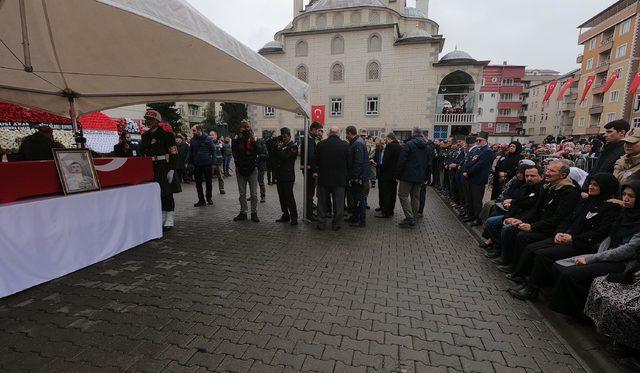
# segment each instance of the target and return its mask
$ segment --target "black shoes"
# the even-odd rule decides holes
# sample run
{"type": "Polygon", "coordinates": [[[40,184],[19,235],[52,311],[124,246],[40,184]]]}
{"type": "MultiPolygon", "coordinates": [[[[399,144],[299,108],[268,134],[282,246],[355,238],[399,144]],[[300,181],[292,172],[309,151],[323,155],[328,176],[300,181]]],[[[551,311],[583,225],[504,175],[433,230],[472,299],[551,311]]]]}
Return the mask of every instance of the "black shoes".
{"type": "Polygon", "coordinates": [[[462,222],[467,223],[471,223],[476,221],[476,219],[472,217],[468,217],[464,219],[463,218],[462,222]]]}
{"type": "Polygon", "coordinates": [[[213,205],[213,203],[212,199],[208,199],[207,202],[208,205],[213,205]]]}
{"type": "Polygon", "coordinates": [[[410,220],[406,219],[399,223],[399,227],[402,229],[411,229],[415,228],[416,224],[415,220],[410,220]]]}
{"type": "Polygon", "coordinates": [[[501,255],[501,253],[495,250],[488,250],[486,254],[485,252],[485,257],[492,259],[496,259],[500,257],[501,255]]]}
{"type": "Polygon", "coordinates": [[[496,268],[500,271],[504,273],[511,274],[513,271],[513,269],[511,265],[506,264],[504,265],[500,265],[496,268]]]}
{"type": "Polygon", "coordinates": [[[285,223],[290,222],[290,217],[285,215],[284,214],[281,218],[276,220],[276,223],[285,223]]]}
{"type": "Polygon", "coordinates": [[[480,244],[479,245],[480,248],[488,249],[494,246],[493,245],[492,243],[488,243],[484,242],[480,244]]]}
{"type": "Polygon", "coordinates": [[[297,226],[298,224],[298,219],[296,218],[292,218],[294,219],[291,219],[290,225],[293,226],[297,226]]]}
{"type": "Polygon", "coordinates": [[[507,279],[516,283],[522,283],[525,281],[522,277],[517,275],[514,273],[510,273],[505,276],[507,279]]]}
{"type": "Polygon", "coordinates": [[[483,224],[481,220],[478,219],[476,220],[472,223],[469,225],[472,227],[482,226],[483,224]]]}
{"type": "Polygon", "coordinates": [[[364,228],[366,227],[366,223],[362,222],[351,222],[349,225],[352,227],[360,228],[364,228]]]}
{"type": "Polygon", "coordinates": [[[206,206],[206,203],[203,201],[199,201],[193,205],[195,206],[193,207],[202,207],[206,206]]]}
{"type": "Polygon", "coordinates": [[[251,217],[251,221],[256,222],[254,223],[259,223],[260,221],[257,214],[252,214],[251,217]]]}
{"type": "Polygon", "coordinates": [[[532,300],[537,299],[538,295],[538,290],[534,288],[527,285],[524,285],[517,288],[511,289],[508,290],[509,294],[515,298],[521,300],[532,300]]]}
{"type": "Polygon", "coordinates": [[[260,200],[260,203],[265,203],[266,201],[266,199],[263,195],[260,200]]]}
{"type": "Polygon", "coordinates": [[[247,214],[245,213],[241,213],[232,220],[236,222],[241,221],[246,221],[247,219],[247,214]]]}

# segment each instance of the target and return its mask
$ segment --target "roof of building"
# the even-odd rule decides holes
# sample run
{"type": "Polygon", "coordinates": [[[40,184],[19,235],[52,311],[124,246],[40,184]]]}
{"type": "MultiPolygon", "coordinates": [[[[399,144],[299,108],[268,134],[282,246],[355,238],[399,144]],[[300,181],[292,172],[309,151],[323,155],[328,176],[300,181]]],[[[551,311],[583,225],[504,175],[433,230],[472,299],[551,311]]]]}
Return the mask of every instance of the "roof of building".
{"type": "Polygon", "coordinates": [[[590,28],[596,26],[602,22],[607,19],[631,5],[637,2],[639,0],[620,0],[610,6],[604,10],[594,16],[582,24],[577,27],[580,28],[590,28]]]}
{"type": "Polygon", "coordinates": [[[406,7],[404,13],[406,17],[413,18],[420,18],[427,19],[426,13],[425,15],[424,12],[419,9],[412,7],[406,7]]]}
{"type": "Polygon", "coordinates": [[[463,61],[463,60],[470,61],[476,61],[471,55],[466,52],[459,50],[455,50],[453,51],[448,53],[443,56],[440,60],[441,64],[442,62],[463,61]]]}
{"type": "Polygon", "coordinates": [[[433,36],[426,31],[426,30],[419,28],[413,28],[408,31],[401,36],[397,41],[400,42],[412,40],[427,39],[433,38],[431,37],[433,36]]]}
{"type": "Polygon", "coordinates": [[[314,11],[323,11],[327,10],[347,8],[364,7],[376,7],[385,8],[385,5],[381,1],[377,0],[317,0],[308,6],[306,9],[307,12],[314,11]]]}
{"type": "Polygon", "coordinates": [[[283,44],[277,41],[273,40],[265,44],[259,51],[259,53],[270,53],[279,52],[283,51],[283,44]]]}

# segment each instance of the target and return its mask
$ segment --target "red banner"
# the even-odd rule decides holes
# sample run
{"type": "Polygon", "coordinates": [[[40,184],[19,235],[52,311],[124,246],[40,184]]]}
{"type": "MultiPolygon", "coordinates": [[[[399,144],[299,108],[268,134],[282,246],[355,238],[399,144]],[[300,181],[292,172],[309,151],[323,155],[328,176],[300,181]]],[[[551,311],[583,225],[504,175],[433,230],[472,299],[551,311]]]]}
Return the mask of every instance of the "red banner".
{"type": "Polygon", "coordinates": [[[563,100],[566,93],[571,87],[575,82],[575,78],[571,78],[565,82],[561,88],[557,97],[557,100],[563,100]]]}
{"type": "MultiPolygon", "coordinates": [[[[0,183],[0,203],[6,203],[39,196],[61,194],[63,193],[56,166],[54,161],[33,161],[31,162],[16,162],[0,163],[0,180],[7,181],[0,183]]],[[[153,167],[151,158],[95,158],[94,161],[100,184],[102,188],[124,185],[135,185],[154,180],[153,167]]]]}
{"type": "Polygon", "coordinates": [[[311,110],[312,114],[312,119],[311,117],[312,122],[316,122],[319,123],[324,126],[325,124],[325,118],[326,106],[324,105],[314,105],[311,110]]]}
{"type": "Polygon", "coordinates": [[[595,76],[589,76],[586,81],[584,90],[583,92],[580,100],[579,103],[580,104],[584,101],[587,95],[595,80],[595,76]]]}
{"type": "Polygon", "coordinates": [[[613,73],[608,79],[603,89],[602,93],[605,94],[612,86],[619,77],[619,73],[618,71],[614,71],[613,73]]]}
{"type": "Polygon", "coordinates": [[[640,86],[640,72],[638,72],[635,76],[630,86],[629,91],[630,94],[635,94],[640,86]]]}
{"type": "Polygon", "coordinates": [[[543,103],[549,100],[557,86],[558,82],[559,81],[553,81],[551,82],[550,82],[546,93],[543,99],[543,103]]]}

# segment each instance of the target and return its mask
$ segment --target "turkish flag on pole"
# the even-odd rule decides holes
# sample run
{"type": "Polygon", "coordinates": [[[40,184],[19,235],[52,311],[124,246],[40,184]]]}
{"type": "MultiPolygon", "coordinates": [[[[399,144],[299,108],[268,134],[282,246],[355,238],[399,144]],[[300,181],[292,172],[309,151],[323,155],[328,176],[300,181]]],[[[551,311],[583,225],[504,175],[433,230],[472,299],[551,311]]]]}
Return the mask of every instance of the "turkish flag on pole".
{"type": "Polygon", "coordinates": [[[571,78],[565,82],[561,88],[557,97],[557,101],[558,100],[564,99],[564,97],[566,93],[571,87],[575,81],[575,79],[573,78],[571,78]]]}
{"type": "Polygon", "coordinates": [[[618,71],[614,71],[614,72],[608,79],[603,89],[602,93],[605,94],[612,86],[619,77],[619,73],[618,71]]]}
{"type": "Polygon", "coordinates": [[[585,87],[580,100],[579,103],[580,104],[584,101],[589,91],[595,80],[595,76],[589,76],[586,81],[585,87]]]}
{"type": "Polygon", "coordinates": [[[640,72],[638,72],[635,76],[630,86],[629,91],[630,94],[634,94],[637,92],[638,88],[640,85],[640,72]]]}
{"type": "Polygon", "coordinates": [[[325,124],[325,115],[326,109],[325,105],[314,105],[311,110],[312,114],[311,120],[312,122],[316,122],[324,126],[325,124]]]}
{"type": "Polygon", "coordinates": [[[556,88],[558,83],[558,81],[552,81],[549,85],[546,93],[543,99],[543,103],[544,102],[548,101],[556,88]]]}

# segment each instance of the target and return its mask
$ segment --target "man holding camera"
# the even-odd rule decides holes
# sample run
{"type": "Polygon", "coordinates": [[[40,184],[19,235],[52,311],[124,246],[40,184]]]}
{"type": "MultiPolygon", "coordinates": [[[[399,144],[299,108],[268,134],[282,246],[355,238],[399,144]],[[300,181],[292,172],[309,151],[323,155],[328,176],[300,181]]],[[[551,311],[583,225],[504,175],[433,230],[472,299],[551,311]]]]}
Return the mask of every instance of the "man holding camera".
{"type": "Polygon", "coordinates": [[[282,217],[275,221],[281,223],[289,222],[293,226],[298,225],[298,216],[297,207],[293,191],[295,179],[295,164],[298,154],[298,146],[293,142],[290,128],[281,128],[281,135],[277,141],[275,150],[273,155],[275,159],[275,172],[277,183],[277,189],[282,212],[282,217]]]}

